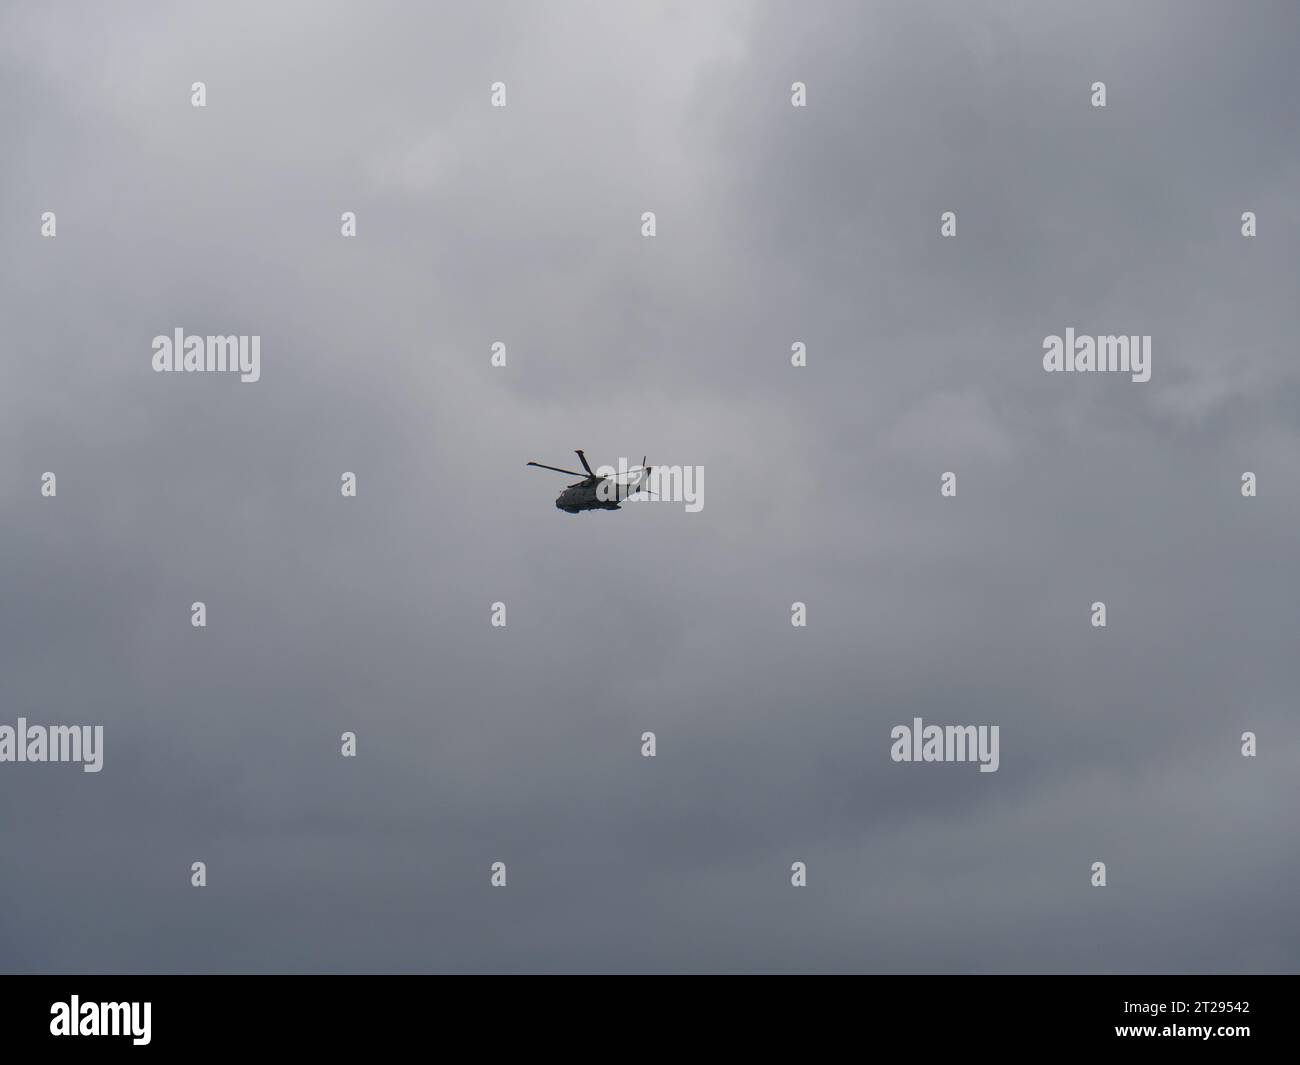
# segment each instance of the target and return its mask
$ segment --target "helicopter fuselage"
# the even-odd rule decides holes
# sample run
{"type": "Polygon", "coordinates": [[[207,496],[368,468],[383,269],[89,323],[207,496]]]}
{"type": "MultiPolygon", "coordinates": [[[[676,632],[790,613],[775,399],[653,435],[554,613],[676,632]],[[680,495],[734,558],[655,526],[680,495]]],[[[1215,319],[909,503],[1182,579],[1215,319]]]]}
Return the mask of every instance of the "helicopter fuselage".
{"type": "Polygon", "coordinates": [[[612,493],[608,488],[603,493],[608,498],[602,499],[598,489],[600,480],[590,479],[569,486],[556,498],[555,507],[569,513],[578,513],[582,511],[603,509],[610,510],[620,509],[620,500],[627,497],[624,486],[615,485],[612,493]]]}

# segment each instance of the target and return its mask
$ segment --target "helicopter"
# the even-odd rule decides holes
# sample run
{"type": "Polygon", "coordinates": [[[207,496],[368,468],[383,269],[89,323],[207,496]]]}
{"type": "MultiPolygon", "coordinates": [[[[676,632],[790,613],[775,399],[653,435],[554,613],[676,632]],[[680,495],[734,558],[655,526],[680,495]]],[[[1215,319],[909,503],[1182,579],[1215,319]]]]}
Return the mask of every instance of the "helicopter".
{"type": "Polygon", "coordinates": [[[530,461],[526,465],[563,473],[583,478],[562,491],[555,501],[556,508],[572,514],[587,510],[619,510],[621,501],[644,489],[648,481],[651,468],[645,465],[645,456],[642,463],[640,476],[634,483],[622,484],[609,477],[598,475],[591,468],[582,449],[575,451],[586,473],[582,473],[530,461]],[[602,482],[609,482],[609,487],[601,490],[602,482]]]}

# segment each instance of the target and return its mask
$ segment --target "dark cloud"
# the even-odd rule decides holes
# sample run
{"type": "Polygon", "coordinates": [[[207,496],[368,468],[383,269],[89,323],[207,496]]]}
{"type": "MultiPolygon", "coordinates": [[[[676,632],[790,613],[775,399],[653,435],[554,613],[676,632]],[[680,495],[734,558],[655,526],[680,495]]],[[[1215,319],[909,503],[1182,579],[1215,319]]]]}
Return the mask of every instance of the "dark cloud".
{"type": "Polygon", "coordinates": [[[1289,4],[587,5],[11,5],[0,17],[0,317],[2,718],[105,725],[105,768],[0,766],[0,965],[15,971],[764,970],[1295,971],[1297,761],[1294,540],[1299,494],[1295,7],[1289,4]],[[626,457],[706,467],[704,511],[657,504],[571,518],[551,506],[563,478],[523,467],[528,458],[563,465],[579,445],[597,462],[626,457]],[[1152,382],[1043,374],[1041,338],[1068,328],[1153,335],[1152,382]],[[150,339],[176,328],[262,336],[261,382],[150,373],[150,339]],[[890,763],[889,729],[913,719],[1001,726],[1001,769],[890,763]],[[489,862],[509,862],[509,888],[488,888],[489,862]],[[359,733],[360,758],[338,757],[342,730],[359,733]],[[939,473],[958,471],[959,498],[939,498],[939,473]],[[357,240],[337,236],[341,211],[358,212],[357,240]],[[341,471],[358,472],[358,499],[338,497],[341,471]],[[1258,211],[1260,236],[1239,237],[1241,211],[1258,211]],[[791,81],[808,82],[809,108],[789,107],[791,81]],[[1108,602],[1109,628],[1088,627],[1093,600],[1108,602]],[[209,888],[188,886],[193,860],[209,863],[209,888]],[[809,888],[788,886],[793,860],[809,863],[809,888]],[[1260,474],[1259,499],[1238,495],[1245,469],[1260,474]],[[39,498],[42,471],[58,472],[58,499],[39,498]],[[790,628],[791,601],[809,604],[809,628],[790,628]],[[952,209],[959,238],[938,238],[939,212],[952,209]],[[509,107],[487,107],[494,80],[508,82],[509,107]],[[194,599],[209,605],[205,632],[187,624],[194,599]],[[1106,110],[1087,105],[1092,81],[1108,82],[1106,110]],[[1108,862],[1109,887],[1088,886],[1092,861],[1108,862]],[[38,235],[43,210],[58,212],[58,239],[38,235]],[[192,81],[207,81],[209,107],[188,106],[192,81]],[[655,241],[638,236],[643,210],[659,214],[655,241]],[[1238,754],[1245,729],[1260,735],[1256,761],[1238,754]],[[487,625],[493,601],[509,604],[505,631],[487,625]],[[658,733],[658,759],[638,757],[645,729],[658,733]],[[488,366],[494,340],[508,344],[508,370],[488,366]],[[808,343],[809,367],[788,366],[793,341],[808,343]]]}

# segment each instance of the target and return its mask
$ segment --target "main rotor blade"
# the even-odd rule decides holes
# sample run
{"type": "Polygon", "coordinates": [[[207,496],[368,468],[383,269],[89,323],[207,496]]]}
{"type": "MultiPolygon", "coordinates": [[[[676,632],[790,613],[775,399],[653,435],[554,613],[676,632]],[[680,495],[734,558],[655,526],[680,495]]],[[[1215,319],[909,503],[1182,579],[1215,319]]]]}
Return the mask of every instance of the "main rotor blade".
{"type": "Polygon", "coordinates": [[[586,475],[577,471],[569,470],[530,461],[526,465],[550,470],[581,478],[587,477],[586,475]]]}
{"type": "Polygon", "coordinates": [[[576,452],[584,468],[589,476],[596,476],[589,465],[582,450],[577,450],[576,452]]]}

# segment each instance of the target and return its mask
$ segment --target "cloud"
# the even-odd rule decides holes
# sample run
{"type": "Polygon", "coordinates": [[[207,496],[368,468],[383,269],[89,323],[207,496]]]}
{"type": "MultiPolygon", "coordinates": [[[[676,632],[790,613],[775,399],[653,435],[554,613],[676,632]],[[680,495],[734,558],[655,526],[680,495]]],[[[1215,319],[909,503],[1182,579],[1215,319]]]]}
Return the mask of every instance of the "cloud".
{"type": "Polygon", "coordinates": [[[6,849],[0,948],[18,971],[928,971],[1289,971],[1294,969],[1293,858],[1276,843],[1294,833],[1294,519],[1300,507],[1294,368],[1294,10],[1101,4],[1080,13],[1031,5],[547,5],[265,5],[8,8],[3,16],[0,308],[7,339],[0,365],[0,668],[9,718],[105,725],[103,772],[0,766],[6,849]],[[570,517],[552,506],[563,480],[523,463],[567,464],[578,446],[596,463],[628,458],[706,467],[705,510],[666,505],[570,517]],[[1042,374],[1041,340],[1064,329],[1153,335],[1151,383],[1042,374]],[[263,337],[258,384],[149,372],[151,337],[175,329],[263,337]],[[1001,727],[999,772],[889,762],[889,727],[913,718],[1001,727]],[[1244,241],[1237,219],[1259,203],[1261,235],[1244,241]],[[1096,78],[1111,85],[1104,114],[1086,103],[1096,78]],[[493,860],[508,861],[510,887],[488,887],[493,860]],[[788,886],[793,860],[809,862],[809,888],[788,886]],[[958,211],[958,238],[939,237],[940,212],[958,211]],[[359,735],[355,763],[338,757],[343,730],[359,735]],[[1239,496],[1244,469],[1260,473],[1260,497],[1239,496]],[[1087,624],[1093,600],[1108,602],[1107,630],[1087,624]],[[1108,861],[1110,887],[1087,886],[1096,859],[1108,861]],[[504,112],[487,106],[494,80],[510,86],[504,112]],[[791,81],[808,82],[809,108],[790,107],[791,81]],[[958,472],[959,497],[940,498],[939,474],[958,472]],[[208,82],[208,108],[188,106],[192,81],[208,82]],[[1244,730],[1259,734],[1258,760],[1238,754],[1244,730]],[[192,601],[207,602],[208,629],[189,627],[192,601]],[[189,887],[189,863],[202,859],[210,887],[189,887]],[[639,757],[642,731],[658,733],[658,758],[639,757]],[[38,234],[43,210],[58,212],[58,238],[38,234]],[[43,471],[58,472],[57,499],[38,495],[43,471]],[[357,473],[357,499],[338,496],[341,472],[357,473]],[[338,235],[343,210],[358,213],[358,237],[338,235]],[[806,630],[788,624],[794,600],[809,604],[806,630]],[[639,236],[644,210],[658,213],[659,237],[639,236]],[[509,605],[505,630],[487,624],[496,600],[509,605]]]}

